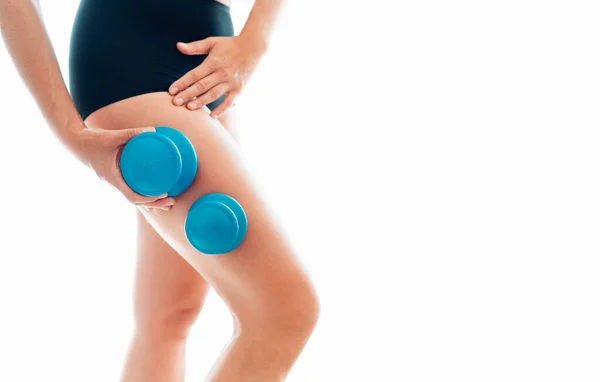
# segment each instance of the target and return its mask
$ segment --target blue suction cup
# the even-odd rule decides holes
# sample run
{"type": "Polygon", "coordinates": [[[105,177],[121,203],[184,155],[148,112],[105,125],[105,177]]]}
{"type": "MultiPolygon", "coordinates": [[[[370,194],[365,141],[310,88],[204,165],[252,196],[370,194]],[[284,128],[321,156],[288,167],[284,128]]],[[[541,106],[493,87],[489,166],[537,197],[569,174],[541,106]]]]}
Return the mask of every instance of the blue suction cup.
{"type": "Polygon", "coordinates": [[[167,192],[176,185],[182,172],[182,158],[178,149],[174,142],[165,135],[148,132],[137,135],[126,144],[121,155],[120,164],[122,175],[126,182],[135,192],[147,196],[158,196],[167,192]]]}
{"type": "Polygon", "coordinates": [[[198,165],[198,161],[195,149],[189,139],[182,133],[176,129],[164,126],[156,127],[156,132],[169,138],[175,144],[178,149],[182,159],[182,170],[178,181],[168,192],[169,196],[174,197],[184,192],[191,184],[196,176],[198,165]]]}
{"type": "Polygon", "coordinates": [[[205,195],[194,202],[188,212],[185,223],[185,233],[188,240],[197,250],[205,254],[212,255],[228,253],[238,247],[245,237],[247,229],[247,217],[241,205],[234,199],[227,195],[218,193],[214,193],[205,195]]]}

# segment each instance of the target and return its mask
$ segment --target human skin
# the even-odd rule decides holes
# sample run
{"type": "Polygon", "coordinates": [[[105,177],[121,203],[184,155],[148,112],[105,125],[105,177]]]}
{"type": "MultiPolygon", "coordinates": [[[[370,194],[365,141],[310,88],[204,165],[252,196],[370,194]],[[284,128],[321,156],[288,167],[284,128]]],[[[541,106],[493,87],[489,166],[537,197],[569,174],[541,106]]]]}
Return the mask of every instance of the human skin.
{"type": "Polygon", "coordinates": [[[209,55],[201,65],[193,69],[172,84],[169,89],[169,93],[173,96],[172,101],[174,105],[186,107],[190,110],[202,110],[203,106],[217,99],[223,94],[227,95],[223,102],[210,113],[211,117],[218,118],[232,105],[250,78],[262,55],[268,47],[276,22],[277,17],[283,4],[283,0],[256,0],[246,22],[238,36],[232,37],[210,37],[203,40],[188,42],[179,42],[176,47],[184,54],[190,55],[205,54],[209,55]]]}
{"type": "MultiPolygon", "coordinates": [[[[25,83],[30,90],[52,130],[62,144],[102,179],[118,190],[137,207],[139,216],[139,265],[136,280],[136,297],[148,296],[160,281],[165,293],[155,306],[148,307],[143,301],[136,301],[136,340],[154,351],[135,354],[135,341],[122,379],[126,382],[183,381],[183,354],[186,331],[196,318],[209,284],[229,307],[234,318],[234,334],[206,379],[211,382],[256,381],[268,382],[284,380],[314,329],[319,313],[319,304],[314,288],[283,231],[246,168],[237,143],[224,124],[204,106],[192,110],[174,105],[174,96],[166,92],[149,93],[119,101],[98,110],[83,121],[79,118],[66,87],[36,4],[31,1],[0,0],[0,27],[7,46],[25,83]],[[118,155],[124,144],[136,134],[154,129],[157,125],[166,125],[181,130],[196,148],[200,165],[197,177],[187,191],[175,198],[147,198],[133,192],[124,182],[118,168],[118,155]],[[240,202],[248,216],[248,232],[240,246],[226,255],[207,256],[194,249],[184,236],[183,225],[190,204],[210,191],[226,193],[240,202]],[[162,274],[157,272],[157,263],[167,258],[162,274]],[[164,375],[157,374],[157,360],[162,360],[164,375]],[[153,207],[168,207],[164,211],[153,207]]],[[[268,37],[271,27],[269,23],[261,23],[261,12],[254,9],[244,29],[243,41],[254,41],[253,47],[260,47],[268,37]]],[[[243,57],[233,51],[241,46],[222,40],[219,57],[243,57]]],[[[229,70],[240,70],[233,78],[252,71],[230,59],[229,70]]],[[[274,0],[257,0],[258,9],[269,10],[269,4],[279,3],[274,0]]]]}
{"type": "MultiPolygon", "coordinates": [[[[167,125],[182,131],[196,148],[199,165],[197,176],[188,190],[179,196],[170,211],[147,211],[140,209],[145,221],[159,234],[161,238],[208,282],[231,310],[235,323],[233,338],[213,369],[208,381],[283,381],[312,332],[318,316],[319,307],[314,289],[281,227],[258,191],[250,173],[246,170],[236,142],[219,121],[211,118],[207,110],[196,113],[170,104],[170,94],[161,92],[147,94],[117,102],[94,113],[85,121],[89,126],[107,129],[118,129],[133,125],[167,125]],[[222,192],[234,198],[243,206],[248,218],[248,229],[245,239],[237,249],[225,255],[217,256],[203,255],[190,245],[185,236],[183,225],[189,206],[201,196],[212,192],[222,192]],[[147,112],[138,113],[142,109],[147,112]]],[[[182,302],[179,322],[186,322],[186,312],[196,314],[199,305],[190,306],[182,302]]],[[[128,382],[139,379],[123,379],[128,382]]]]}
{"type": "MultiPolygon", "coordinates": [[[[202,308],[210,287],[206,280],[163,239],[146,220],[142,213],[137,211],[137,239],[136,254],[137,260],[134,285],[134,306],[135,328],[121,377],[121,381],[184,381],[186,363],[186,346],[188,335],[202,308]]],[[[239,138],[235,125],[235,108],[227,110],[219,120],[237,143],[239,138]]]]}

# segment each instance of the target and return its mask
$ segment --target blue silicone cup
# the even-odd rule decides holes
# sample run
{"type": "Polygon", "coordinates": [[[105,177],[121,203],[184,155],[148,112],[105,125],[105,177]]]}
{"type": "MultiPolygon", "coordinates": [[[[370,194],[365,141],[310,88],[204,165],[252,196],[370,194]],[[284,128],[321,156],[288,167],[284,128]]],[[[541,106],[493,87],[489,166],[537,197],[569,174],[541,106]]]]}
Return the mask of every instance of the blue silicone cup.
{"type": "Polygon", "coordinates": [[[196,175],[198,167],[198,161],[195,149],[193,145],[185,135],[176,129],[165,126],[156,127],[156,132],[169,138],[176,146],[182,158],[182,168],[179,179],[175,185],[171,187],[168,193],[169,196],[174,197],[184,192],[192,183],[196,175]]]}
{"type": "Polygon", "coordinates": [[[152,132],[145,132],[137,135],[126,144],[121,155],[120,164],[122,174],[129,187],[139,194],[147,196],[158,196],[168,192],[176,185],[182,172],[182,158],[178,149],[174,142],[165,135],[152,132]]]}
{"type": "Polygon", "coordinates": [[[234,199],[227,195],[219,193],[215,193],[205,195],[194,202],[190,208],[186,217],[185,226],[185,233],[188,240],[193,247],[204,254],[211,255],[224,254],[230,252],[239,246],[245,237],[247,229],[247,217],[241,205],[234,199]]]}

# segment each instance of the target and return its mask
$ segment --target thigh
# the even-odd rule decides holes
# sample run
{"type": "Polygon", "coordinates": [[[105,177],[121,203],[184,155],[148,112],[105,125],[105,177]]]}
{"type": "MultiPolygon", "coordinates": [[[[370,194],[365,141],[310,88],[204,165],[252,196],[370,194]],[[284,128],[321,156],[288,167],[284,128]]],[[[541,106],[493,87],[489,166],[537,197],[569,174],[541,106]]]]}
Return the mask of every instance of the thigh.
{"type": "MultiPolygon", "coordinates": [[[[134,302],[137,325],[144,325],[163,324],[171,318],[181,320],[186,318],[192,321],[201,308],[209,290],[209,286],[202,276],[169,245],[144,218],[139,210],[137,216],[138,233],[137,246],[137,261],[135,279],[134,302]]],[[[238,137],[235,125],[234,109],[230,109],[219,119],[225,128],[237,142],[238,137]]]]}
{"type": "MultiPolygon", "coordinates": [[[[269,209],[242,160],[237,143],[219,121],[213,120],[205,110],[192,111],[173,105],[169,94],[160,92],[147,94],[123,100],[99,110],[86,121],[87,126],[108,129],[121,129],[139,126],[153,126],[166,125],[179,129],[189,138],[196,149],[199,162],[198,174],[188,190],[176,198],[176,202],[171,211],[141,212],[149,223],[164,240],[206,279],[236,315],[245,314],[256,315],[301,296],[312,296],[312,288],[309,280],[274,215],[269,209]],[[207,256],[194,249],[186,239],[183,227],[187,212],[192,203],[203,195],[212,192],[225,193],[236,199],[243,206],[248,218],[248,230],[245,238],[239,247],[228,254],[216,256],[207,256]]],[[[298,313],[313,314],[307,311],[298,313]]]]}

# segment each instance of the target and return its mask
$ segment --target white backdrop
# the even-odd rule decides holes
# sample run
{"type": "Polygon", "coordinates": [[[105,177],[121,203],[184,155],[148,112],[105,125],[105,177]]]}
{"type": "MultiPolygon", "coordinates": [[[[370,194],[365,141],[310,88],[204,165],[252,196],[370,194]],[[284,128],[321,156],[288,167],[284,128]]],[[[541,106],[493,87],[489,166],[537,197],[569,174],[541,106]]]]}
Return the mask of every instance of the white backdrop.
{"type": "MultiPolygon", "coordinates": [[[[596,1],[487,1],[336,2],[305,0],[287,4],[271,49],[237,106],[245,154],[318,286],[323,308],[322,319],[288,381],[301,381],[475,381],[598,381],[600,377],[600,177],[600,26],[596,1]]],[[[123,198],[76,162],[55,140],[4,49],[0,49],[0,115],[2,120],[0,246],[0,381],[117,381],[132,328],[131,299],[134,258],[134,215],[123,198]]],[[[212,293],[189,341],[188,381],[201,381],[231,333],[229,312],[212,293]]],[[[67,73],[69,33],[78,1],[43,2],[46,22],[65,77],[67,73]]],[[[251,4],[240,0],[232,7],[238,32],[251,4]]]]}

